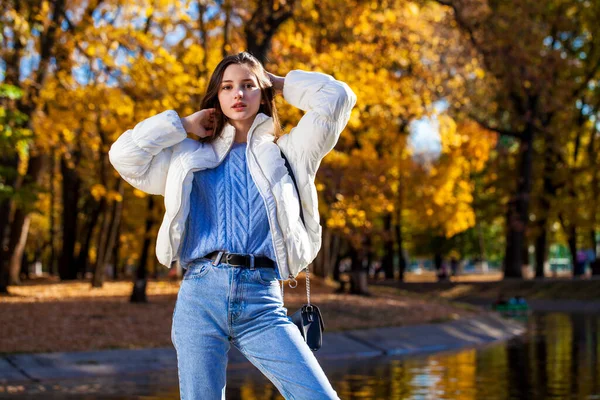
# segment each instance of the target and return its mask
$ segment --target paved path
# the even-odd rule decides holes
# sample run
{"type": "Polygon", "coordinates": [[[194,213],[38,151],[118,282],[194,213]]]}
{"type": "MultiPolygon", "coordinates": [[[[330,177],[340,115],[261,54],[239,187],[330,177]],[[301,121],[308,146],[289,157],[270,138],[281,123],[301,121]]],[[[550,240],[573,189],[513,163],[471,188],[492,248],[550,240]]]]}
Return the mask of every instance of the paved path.
{"type": "MultiPolygon", "coordinates": [[[[409,355],[456,349],[468,346],[476,346],[513,337],[524,333],[525,329],[520,323],[502,318],[496,315],[486,315],[444,323],[325,333],[323,340],[323,346],[316,354],[320,361],[330,360],[353,359],[381,356],[409,355]]],[[[23,383],[44,383],[48,381],[93,378],[176,370],[177,366],[176,354],[174,348],[104,350],[100,351],[17,354],[0,357],[0,384],[9,385],[23,383]]],[[[249,368],[250,363],[233,347],[229,355],[229,369],[249,368]]]]}

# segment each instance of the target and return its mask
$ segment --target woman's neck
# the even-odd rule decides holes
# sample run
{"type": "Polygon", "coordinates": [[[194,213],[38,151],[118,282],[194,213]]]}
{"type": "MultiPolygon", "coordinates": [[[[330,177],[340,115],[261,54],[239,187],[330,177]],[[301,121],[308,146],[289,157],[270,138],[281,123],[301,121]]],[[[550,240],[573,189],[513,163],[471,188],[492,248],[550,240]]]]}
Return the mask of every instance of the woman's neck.
{"type": "Polygon", "coordinates": [[[249,120],[237,121],[230,121],[231,125],[235,128],[235,137],[234,141],[237,142],[242,143],[247,141],[248,132],[253,123],[253,119],[247,119],[249,120]]]}

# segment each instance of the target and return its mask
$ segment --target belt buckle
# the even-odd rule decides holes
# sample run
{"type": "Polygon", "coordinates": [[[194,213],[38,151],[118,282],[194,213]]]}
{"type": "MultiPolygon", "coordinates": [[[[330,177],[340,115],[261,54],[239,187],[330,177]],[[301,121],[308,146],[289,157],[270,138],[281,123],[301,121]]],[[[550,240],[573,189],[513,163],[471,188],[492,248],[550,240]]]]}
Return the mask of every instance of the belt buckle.
{"type": "Polygon", "coordinates": [[[220,263],[224,253],[223,251],[219,251],[218,255],[217,256],[213,262],[213,266],[217,266],[220,263]]]}

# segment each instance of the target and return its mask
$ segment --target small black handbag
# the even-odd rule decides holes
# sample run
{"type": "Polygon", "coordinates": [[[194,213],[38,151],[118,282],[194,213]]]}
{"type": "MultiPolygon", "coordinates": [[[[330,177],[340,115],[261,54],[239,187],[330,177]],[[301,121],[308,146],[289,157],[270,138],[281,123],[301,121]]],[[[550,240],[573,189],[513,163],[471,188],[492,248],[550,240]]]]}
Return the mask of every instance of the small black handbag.
{"type": "MultiPolygon", "coordinates": [[[[306,278],[307,304],[303,305],[301,308],[291,315],[291,320],[299,329],[301,334],[308,346],[312,351],[316,351],[320,349],[322,345],[322,333],[325,329],[323,320],[319,308],[315,305],[310,303],[310,272],[308,267],[306,267],[306,278]]],[[[299,198],[300,194],[292,169],[285,155],[281,152],[286,167],[295,187],[299,198]]],[[[304,224],[304,218],[301,203],[300,205],[300,218],[304,224]]],[[[282,299],[283,297],[283,283],[282,285],[282,299]]],[[[290,284],[290,287],[297,287],[290,284]]]]}
{"type": "Polygon", "coordinates": [[[292,321],[297,325],[304,339],[308,346],[312,351],[316,351],[320,349],[322,345],[322,333],[324,330],[324,323],[319,308],[316,306],[309,303],[304,305],[297,311],[293,314],[291,316],[292,321]]]}

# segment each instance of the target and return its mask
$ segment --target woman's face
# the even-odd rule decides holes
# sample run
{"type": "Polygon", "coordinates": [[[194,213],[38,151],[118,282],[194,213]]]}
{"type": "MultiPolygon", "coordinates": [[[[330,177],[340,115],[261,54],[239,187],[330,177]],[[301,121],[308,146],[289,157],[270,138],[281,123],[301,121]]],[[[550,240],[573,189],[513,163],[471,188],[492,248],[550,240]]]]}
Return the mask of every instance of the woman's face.
{"type": "Polygon", "coordinates": [[[219,89],[218,97],[221,109],[230,122],[234,125],[234,121],[241,122],[251,122],[258,112],[261,102],[261,92],[256,78],[254,74],[246,64],[231,64],[225,70],[219,89]]]}

